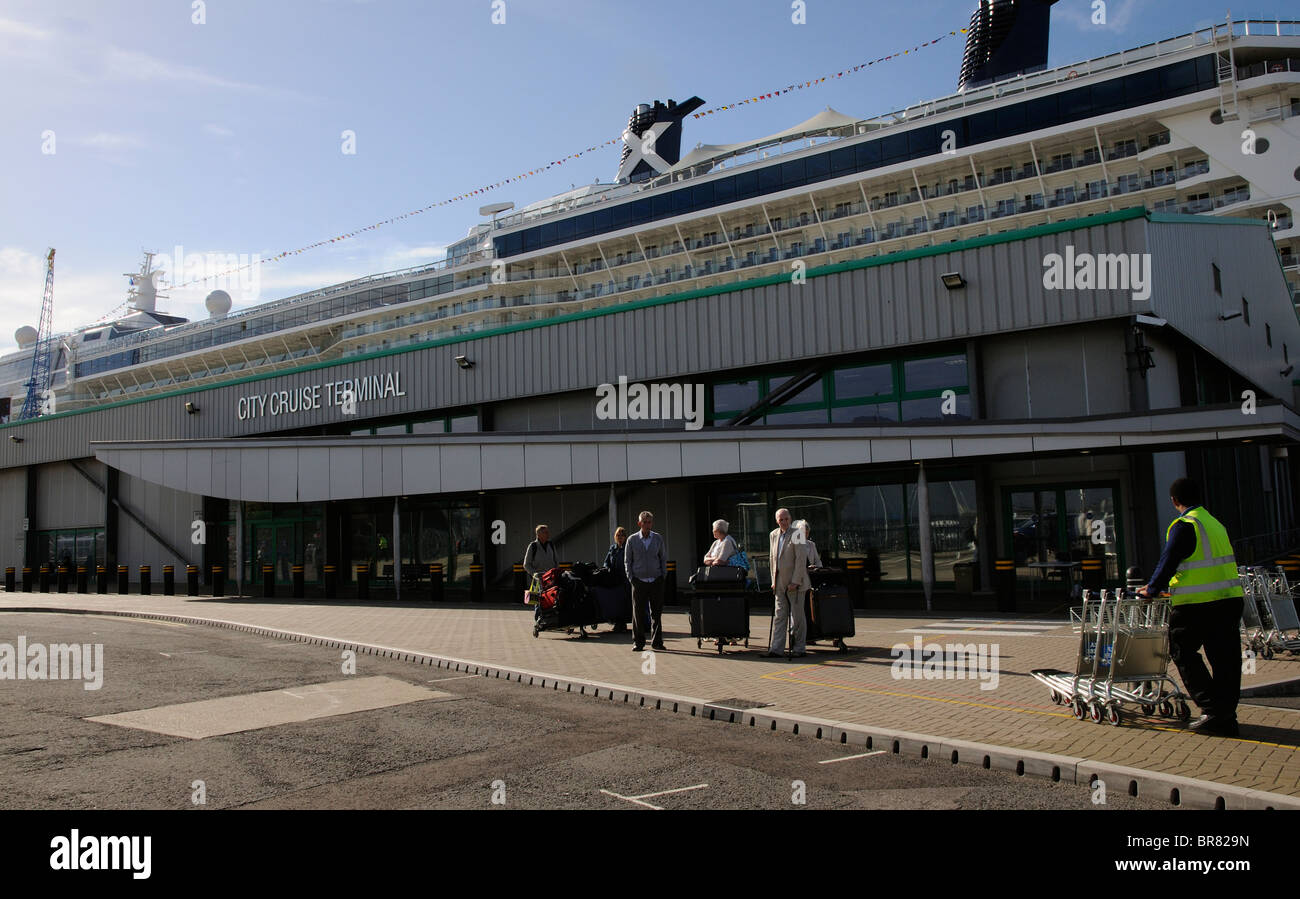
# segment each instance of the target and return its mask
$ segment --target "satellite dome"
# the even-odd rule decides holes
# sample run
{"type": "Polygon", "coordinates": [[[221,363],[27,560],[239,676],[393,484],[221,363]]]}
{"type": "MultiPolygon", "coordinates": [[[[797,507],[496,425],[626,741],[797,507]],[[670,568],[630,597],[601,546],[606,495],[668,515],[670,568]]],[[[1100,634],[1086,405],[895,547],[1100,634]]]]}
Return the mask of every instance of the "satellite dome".
{"type": "Polygon", "coordinates": [[[16,330],[14,337],[20,348],[26,348],[34,345],[38,338],[38,333],[35,328],[28,326],[22,326],[16,330]]]}
{"type": "Polygon", "coordinates": [[[232,307],[232,300],[229,294],[225,290],[218,289],[213,291],[206,297],[205,305],[211,317],[215,318],[219,318],[229,313],[232,307]]]}

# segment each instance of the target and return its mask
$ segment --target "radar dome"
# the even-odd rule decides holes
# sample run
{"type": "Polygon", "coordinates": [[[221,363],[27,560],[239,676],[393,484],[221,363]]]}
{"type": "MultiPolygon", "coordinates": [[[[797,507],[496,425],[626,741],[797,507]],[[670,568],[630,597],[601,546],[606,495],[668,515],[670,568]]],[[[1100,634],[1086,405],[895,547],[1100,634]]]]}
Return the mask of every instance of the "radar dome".
{"type": "Polygon", "coordinates": [[[30,326],[22,326],[16,330],[14,337],[20,348],[26,348],[31,346],[37,341],[38,333],[36,329],[30,326]]]}
{"type": "Polygon", "coordinates": [[[232,309],[232,300],[229,294],[223,290],[218,289],[213,291],[206,297],[205,304],[210,316],[214,318],[220,318],[227,314],[232,309]]]}

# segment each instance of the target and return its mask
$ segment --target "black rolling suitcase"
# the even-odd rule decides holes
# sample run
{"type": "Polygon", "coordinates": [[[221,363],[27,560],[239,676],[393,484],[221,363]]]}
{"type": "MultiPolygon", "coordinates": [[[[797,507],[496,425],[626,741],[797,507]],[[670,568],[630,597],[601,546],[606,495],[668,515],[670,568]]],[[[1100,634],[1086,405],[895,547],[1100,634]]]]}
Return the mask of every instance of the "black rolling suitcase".
{"type": "Polygon", "coordinates": [[[749,615],[747,594],[741,592],[713,594],[697,594],[691,597],[690,614],[691,636],[697,637],[697,648],[701,648],[704,639],[717,639],[717,649],[720,655],[729,640],[741,640],[748,646],[749,615]]]}
{"type": "Polygon", "coordinates": [[[807,592],[806,605],[807,637],[808,641],[832,640],[842,653],[848,651],[843,638],[855,636],[855,624],[851,597],[846,587],[837,585],[813,587],[807,592]]]}

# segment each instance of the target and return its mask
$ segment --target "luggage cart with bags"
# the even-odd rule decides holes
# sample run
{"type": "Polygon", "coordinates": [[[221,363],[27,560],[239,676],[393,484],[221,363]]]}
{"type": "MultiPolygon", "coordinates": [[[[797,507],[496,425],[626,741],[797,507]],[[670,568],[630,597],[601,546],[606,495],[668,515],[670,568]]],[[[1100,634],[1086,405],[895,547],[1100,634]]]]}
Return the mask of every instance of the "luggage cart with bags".
{"type": "Polygon", "coordinates": [[[539,575],[535,584],[540,588],[540,593],[529,593],[535,598],[536,612],[532,636],[537,637],[542,631],[562,628],[571,632],[576,630],[580,638],[587,638],[586,627],[594,628],[599,622],[600,617],[592,595],[579,577],[569,572],[556,568],[539,575]]]}
{"type": "Polygon", "coordinates": [[[691,636],[697,638],[697,648],[701,648],[705,639],[715,640],[718,654],[723,654],[726,645],[742,642],[747,649],[749,633],[749,592],[747,588],[747,569],[727,565],[701,566],[689,580],[693,590],[690,601],[690,616],[691,636]]]}
{"type": "Polygon", "coordinates": [[[1050,689],[1053,703],[1069,705],[1076,719],[1121,725],[1125,706],[1137,707],[1143,714],[1188,720],[1190,715],[1187,698],[1167,672],[1170,659],[1168,632],[1170,605],[1168,599],[1128,598],[1122,589],[1113,593],[1103,588],[1097,597],[1085,590],[1081,608],[1071,610],[1072,627],[1080,636],[1074,672],[1052,669],[1036,669],[1029,673],[1050,689]]]}

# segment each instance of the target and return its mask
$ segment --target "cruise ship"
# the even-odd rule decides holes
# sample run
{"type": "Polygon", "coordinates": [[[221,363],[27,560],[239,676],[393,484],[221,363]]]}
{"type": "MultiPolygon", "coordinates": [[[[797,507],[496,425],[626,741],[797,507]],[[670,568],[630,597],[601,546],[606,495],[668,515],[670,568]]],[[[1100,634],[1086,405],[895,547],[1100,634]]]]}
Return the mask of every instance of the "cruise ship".
{"type": "MultiPolygon", "coordinates": [[[[215,290],[208,298],[209,319],[190,321],[157,312],[156,273],[147,261],[133,277],[127,316],[51,338],[53,409],[70,411],[473,333],[505,326],[790,271],[793,263],[824,266],[1140,206],[1154,212],[1267,220],[1294,300],[1300,285],[1300,22],[1284,19],[1233,21],[1119,52],[1045,70],[1046,34],[1016,44],[1016,52],[972,57],[992,26],[979,20],[1001,4],[983,4],[973,20],[957,92],[866,119],[828,108],[779,133],[726,145],[699,145],[681,154],[681,135],[699,101],[641,104],[631,116],[618,178],[582,187],[519,208],[497,203],[438,262],[332,285],[232,313],[229,294],[215,290]],[[657,139],[650,154],[632,152],[652,128],[657,139]]],[[[38,334],[26,326],[15,335],[20,348],[0,360],[0,422],[17,416],[24,403],[38,334]]]]}

